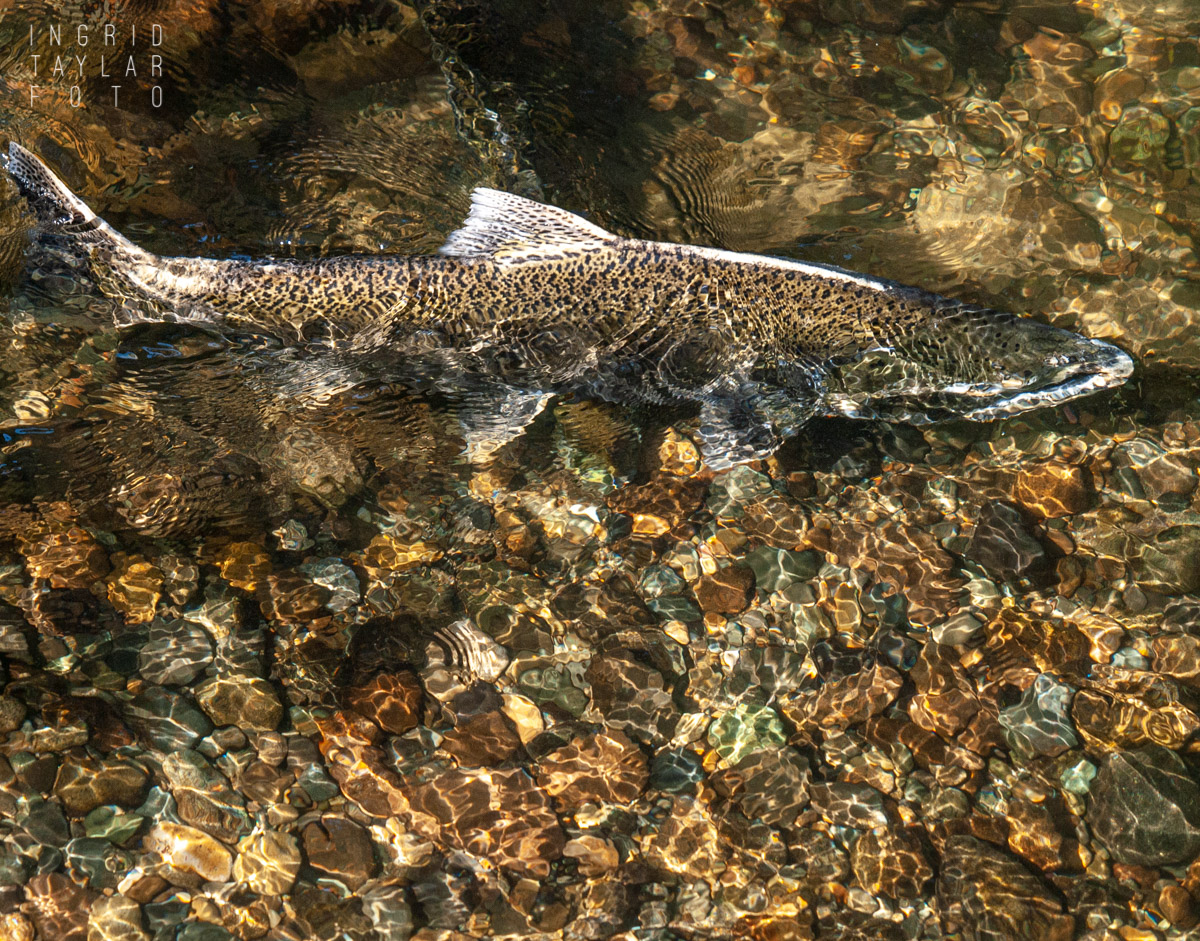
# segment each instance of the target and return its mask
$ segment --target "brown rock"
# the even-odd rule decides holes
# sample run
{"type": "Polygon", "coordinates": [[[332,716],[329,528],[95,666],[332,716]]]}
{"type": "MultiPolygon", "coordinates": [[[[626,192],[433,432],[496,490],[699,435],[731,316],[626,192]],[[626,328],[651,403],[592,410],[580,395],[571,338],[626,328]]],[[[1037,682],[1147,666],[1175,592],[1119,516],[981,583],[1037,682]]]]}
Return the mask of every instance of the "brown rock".
{"type": "Polygon", "coordinates": [[[1090,508],[1094,499],[1094,488],[1090,472],[1084,466],[1064,464],[1056,461],[1049,461],[1021,472],[1017,477],[1014,496],[1019,503],[1032,513],[1043,518],[1059,518],[1082,512],[1090,508]]]}
{"type": "Polygon", "coordinates": [[[224,881],[229,879],[232,870],[233,856],[227,848],[203,831],[167,821],[157,824],[145,837],[144,845],[146,849],[157,852],[173,870],[194,874],[206,881],[224,881]]]}
{"type": "Polygon", "coordinates": [[[265,896],[280,896],[289,891],[294,883],[301,864],[300,854],[295,837],[289,834],[273,830],[258,830],[238,843],[238,854],[233,866],[232,875],[234,880],[245,885],[254,893],[265,896]]]}
{"type": "Polygon", "coordinates": [[[38,938],[59,941],[86,941],[89,913],[95,894],[77,886],[64,875],[57,873],[35,875],[25,886],[27,901],[22,908],[36,926],[38,938]]]}
{"type": "Polygon", "coordinates": [[[24,720],[27,712],[26,706],[17,698],[6,696],[0,696],[0,734],[6,734],[19,728],[24,720]]]}
{"type": "Polygon", "coordinates": [[[866,891],[893,899],[907,899],[921,897],[925,883],[933,876],[933,870],[916,828],[893,829],[882,827],[867,831],[854,843],[851,853],[852,868],[859,883],[866,891]]]}
{"type": "Polygon", "coordinates": [[[446,845],[487,858],[495,865],[535,878],[546,878],[553,862],[562,856],[565,838],[548,794],[521,769],[452,770],[414,787],[411,794],[414,828],[423,833],[429,832],[446,845]]]}
{"type": "Polygon", "coordinates": [[[1161,890],[1158,900],[1158,907],[1163,916],[1171,923],[1172,927],[1181,930],[1190,929],[1200,922],[1200,907],[1190,893],[1180,885],[1168,885],[1161,890]]]}
{"type": "Polygon", "coordinates": [[[86,589],[111,570],[107,554],[85,529],[72,527],[64,532],[48,533],[26,547],[26,564],[31,577],[47,579],[51,588],[75,588],[86,589]]]}
{"type": "Polygon", "coordinates": [[[638,514],[658,517],[672,527],[682,522],[703,503],[707,490],[707,484],[696,478],[680,477],[661,472],[651,476],[645,484],[624,487],[611,493],[607,499],[608,506],[616,512],[632,515],[638,514]]]}
{"type": "Polygon", "coordinates": [[[725,615],[736,615],[747,609],[754,595],[755,581],[754,573],[749,567],[735,564],[719,570],[713,575],[702,577],[697,584],[695,594],[701,609],[706,613],[717,613],[725,615]]]}
{"type": "Polygon", "coordinates": [[[616,870],[620,862],[620,857],[615,846],[609,840],[586,834],[567,842],[563,851],[564,856],[577,859],[580,873],[587,877],[601,876],[616,870]]]}
{"type": "Polygon", "coordinates": [[[281,800],[287,787],[296,780],[293,774],[270,765],[262,761],[254,761],[238,776],[236,782],[238,789],[246,798],[265,804],[275,803],[281,800]]]}
{"type": "Polygon", "coordinates": [[[308,865],[323,875],[340,881],[353,893],[373,876],[377,868],[374,847],[366,830],[354,822],[337,816],[327,815],[305,827],[302,835],[304,852],[308,865]]]}
{"type": "Polygon", "coordinates": [[[891,667],[876,665],[867,670],[828,682],[817,689],[801,691],[781,697],[781,712],[795,727],[801,740],[810,740],[817,730],[846,729],[884,711],[894,700],[903,683],[901,675],[891,667]]]}
{"type": "Polygon", "coordinates": [[[244,730],[266,732],[275,730],[283,717],[283,708],[275,689],[268,680],[259,677],[241,676],[229,676],[209,680],[196,689],[196,697],[199,704],[216,726],[236,726],[244,730]]]}
{"type": "Polygon", "coordinates": [[[1043,870],[1062,869],[1064,862],[1062,853],[1064,837],[1055,827],[1049,807],[1014,797],[1009,803],[1008,815],[1010,826],[1008,845],[1012,851],[1043,870]]]}
{"type": "Polygon", "coordinates": [[[100,759],[89,757],[76,758],[68,756],[59,769],[53,786],[54,792],[70,815],[83,816],[100,805],[115,804],[126,807],[136,807],[143,799],[148,778],[146,770],[132,760],[123,758],[100,759]]]}
{"type": "Polygon", "coordinates": [[[415,675],[407,671],[393,673],[383,673],[362,684],[350,688],[346,694],[346,704],[358,714],[380,726],[383,730],[392,734],[401,734],[415,727],[419,721],[423,692],[420,682],[415,675]]]}
{"type": "Polygon", "coordinates": [[[1167,674],[1192,687],[1200,687],[1200,638],[1189,634],[1162,634],[1151,640],[1152,666],[1155,671],[1167,674]]]}
{"type": "Polygon", "coordinates": [[[519,735],[510,720],[501,712],[496,711],[472,716],[460,721],[458,725],[444,736],[442,746],[456,758],[460,765],[479,767],[495,766],[508,759],[521,744],[519,735]]]}
{"type": "Polygon", "coordinates": [[[330,590],[324,586],[316,584],[298,573],[289,572],[267,576],[265,596],[260,606],[264,616],[271,620],[294,624],[307,622],[329,613],[324,607],[330,596],[330,590]]]}
{"type": "Polygon", "coordinates": [[[948,839],[943,850],[937,889],[937,894],[947,929],[969,928],[974,937],[1026,937],[1054,941],[1070,941],[1074,936],[1075,922],[1072,915],[1064,911],[1061,899],[1009,853],[990,843],[969,835],[955,835],[948,839]]]}
{"type": "Polygon", "coordinates": [[[1074,725],[1086,744],[1098,752],[1132,748],[1151,742],[1179,751],[1200,732],[1200,717],[1182,702],[1179,687],[1170,678],[1145,671],[1130,671],[1106,665],[1097,665],[1087,683],[1072,700],[1071,715],[1074,725]]]}
{"type": "Polygon", "coordinates": [[[647,761],[641,750],[622,733],[613,731],[580,737],[545,756],[539,766],[538,781],[567,811],[585,802],[628,803],[636,799],[645,788],[648,777],[647,761]]]}
{"type": "Polygon", "coordinates": [[[225,547],[218,563],[222,577],[236,587],[249,592],[255,591],[259,583],[271,571],[271,560],[265,549],[255,543],[247,542],[234,542],[225,547]]]}

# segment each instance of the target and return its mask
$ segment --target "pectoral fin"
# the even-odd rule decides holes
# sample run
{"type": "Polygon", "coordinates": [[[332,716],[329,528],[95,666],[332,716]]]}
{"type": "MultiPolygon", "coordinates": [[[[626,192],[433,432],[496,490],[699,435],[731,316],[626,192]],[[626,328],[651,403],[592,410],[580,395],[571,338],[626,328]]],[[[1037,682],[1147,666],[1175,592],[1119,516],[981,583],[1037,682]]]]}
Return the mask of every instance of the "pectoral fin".
{"type": "Polygon", "coordinates": [[[795,433],[814,413],[814,402],[795,398],[780,390],[765,391],[753,383],[739,388],[736,393],[713,398],[703,403],[698,420],[699,443],[706,464],[713,470],[724,470],[739,464],[770,457],[784,440],[795,433]]]}
{"type": "Polygon", "coordinates": [[[464,453],[472,464],[488,463],[507,444],[517,438],[537,417],[553,397],[552,393],[522,390],[507,386],[496,385],[453,397],[453,410],[457,418],[465,444],[464,453]]]}

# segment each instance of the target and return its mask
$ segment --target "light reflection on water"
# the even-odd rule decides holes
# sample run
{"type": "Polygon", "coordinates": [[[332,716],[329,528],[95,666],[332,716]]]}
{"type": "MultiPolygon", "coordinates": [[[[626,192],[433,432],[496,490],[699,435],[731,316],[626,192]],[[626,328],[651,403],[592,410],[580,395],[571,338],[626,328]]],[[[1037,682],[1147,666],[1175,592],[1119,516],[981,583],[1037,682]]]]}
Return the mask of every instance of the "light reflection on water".
{"type": "Polygon", "coordinates": [[[622,233],[829,262],[1039,317],[1123,345],[1142,368],[1122,392],[990,425],[907,426],[817,421],[769,461],[716,475],[701,466],[682,417],[560,400],[486,466],[465,461],[455,397],[407,385],[382,366],[312,358],[263,338],[174,325],[114,329],[114,308],[60,258],[26,256],[19,202],[9,186],[0,217],[0,276],[13,290],[0,360],[0,764],[0,917],[31,923],[43,938],[79,937],[86,914],[111,937],[208,937],[182,924],[218,923],[238,938],[407,938],[415,931],[657,937],[1082,937],[1100,923],[1127,933],[1195,917],[1200,798],[1194,767],[1200,590],[1195,219],[1200,218],[1200,21],[1191,3],[1060,3],[610,2],[595,4],[361,3],[128,5],[120,22],[167,23],[165,108],[108,106],[99,81],[85,82],[86,109],[49,93],[28,107],[27,33],[51,8],[19,2],[2,13],[3,133],[46,156],[117,227],[155,252],[233,256],[432,251],[462,220],[475,184],[544,197],[622,233]],[[500,648],[511,662],[499,679],[479,679],[500,648]]]}

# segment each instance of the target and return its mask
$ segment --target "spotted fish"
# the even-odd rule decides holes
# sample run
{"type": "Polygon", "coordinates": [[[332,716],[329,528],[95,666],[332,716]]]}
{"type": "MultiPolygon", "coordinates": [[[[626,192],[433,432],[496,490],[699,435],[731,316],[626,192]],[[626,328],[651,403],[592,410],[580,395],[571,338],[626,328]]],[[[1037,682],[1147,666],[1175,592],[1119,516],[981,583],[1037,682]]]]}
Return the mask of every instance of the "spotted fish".
{"type": "Polygon", "coordinates": [[[697,432],[708,464],[716,469],[767,456],[811,416],[839,415],[920,423],[955,418],[987,420],[1062,402],[1121,384],[1132,372],[1132,359],[1117,347],[1023,318],[830,266],[710,248],[621,238],[567,211],[484,187],[474,190],[470,215],[435,255],[251,261],[158,256],[136,246],[98,217],[35,156],[13,142],[5,164],[45,231],[86,259],[102,292],[123,300],[127,319],[217,322],[265,332],[315,348],[388,358],[394,364],[417,364],[441,386],[475,389],[474,406],[460,413],[470,455],[484,458],[527,426],[555,393],[591,396],[615,402],[698,406],[697,432]]]}

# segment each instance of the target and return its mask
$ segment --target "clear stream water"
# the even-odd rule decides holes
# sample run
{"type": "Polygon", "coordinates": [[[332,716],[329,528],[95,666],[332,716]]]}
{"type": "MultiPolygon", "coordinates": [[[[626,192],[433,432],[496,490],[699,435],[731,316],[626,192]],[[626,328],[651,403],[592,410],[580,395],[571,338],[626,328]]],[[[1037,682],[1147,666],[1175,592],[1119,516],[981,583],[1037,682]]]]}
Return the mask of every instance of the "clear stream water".
{"type": "Polygon", "coordinates": [[[661,2],[227,2],[15,3],[0,9],[0,135],[37,151],[108,221],[143,246],[165,254],[244,257],[433,252],[466,215],[471,187],[488,184],[564,206],[622,234],[827,262],[1035,317],[1121,345],[1139,364],[1123,390],[1003,422],[927,427],[817,420],[770,460],[715,474],[702,467],[681,416],[561,399],[485,466],[464,460],[455,404],[254,335],[172,324],[115,328],[119,311],[68,258],[34,246],[16,188],[0,182],[0,653],[0,937],[18,939],[758,938],[1175,938],[1200,919],[1200,496],[1200,335],[1200,7],[1189,0],[661,2]]]}

